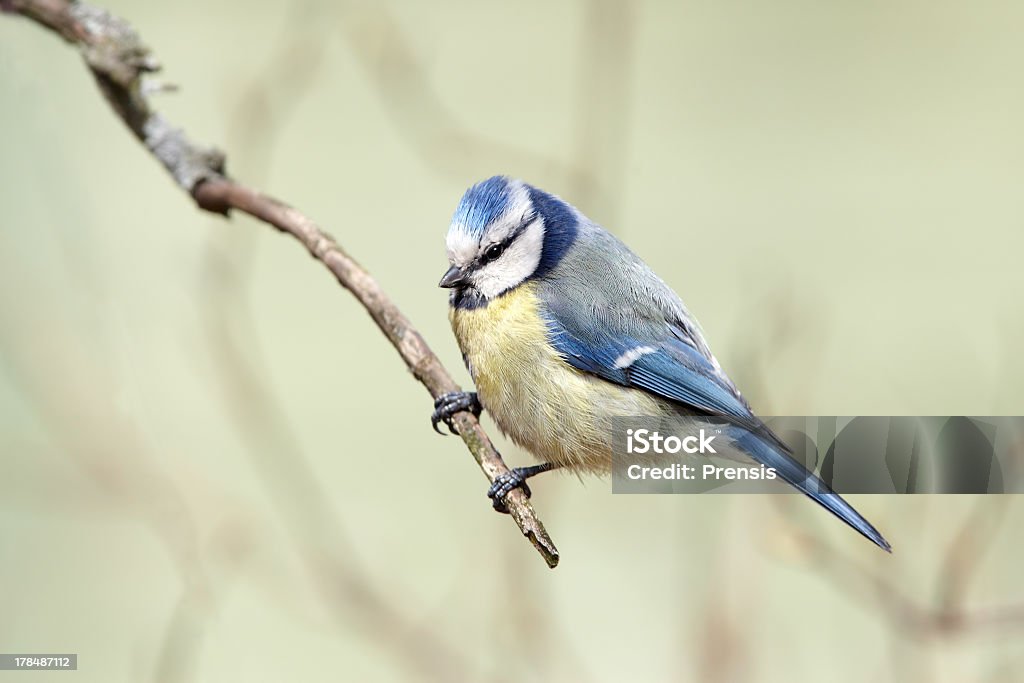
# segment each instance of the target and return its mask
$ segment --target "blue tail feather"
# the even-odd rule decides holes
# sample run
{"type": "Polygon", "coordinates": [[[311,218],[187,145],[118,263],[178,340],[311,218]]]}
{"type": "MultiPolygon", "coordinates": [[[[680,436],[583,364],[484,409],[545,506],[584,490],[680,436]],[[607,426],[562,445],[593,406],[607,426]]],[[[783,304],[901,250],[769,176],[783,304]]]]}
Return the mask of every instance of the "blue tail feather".
{"type": "Polygon", "coordinates": [[[891,552],[891,545],[868,521],[818,477],[806,469],[779,445],[771,444],[756,434],[738,427],[733,427],[733,433],[736,445],[756,461],[774,469],[781,478],[802,492],[887,552],[891,552]]]}

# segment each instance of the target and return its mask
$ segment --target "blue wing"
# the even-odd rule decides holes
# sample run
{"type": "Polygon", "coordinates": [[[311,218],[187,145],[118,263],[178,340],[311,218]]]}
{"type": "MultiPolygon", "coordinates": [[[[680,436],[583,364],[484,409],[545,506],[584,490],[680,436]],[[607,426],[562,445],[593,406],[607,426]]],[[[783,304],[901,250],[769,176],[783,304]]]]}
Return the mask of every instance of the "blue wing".
{"type": "Polygon", "coordinates": [[[551,326],[550,341],[572,366],[616,383],[642,388],[667,398],[682,402],[708,414],[740,417],[750,415],[749,409],[743,400],[717,372],[712,364],[694,348],[681,342],[667,339],[641,339],[629,336],[599,339],[580,339],[557,322],[551,326]],[[632,352],[638,354],[633,363],[623,366],[622,361],[632,352]]]}
{"type": "Polygon", "coordinates": [[[591,302],[590,310],[599,314],[585,321],[549,306],[545,311],[550,343],[572,367],[621,385],[642,389],[675,402],[697,413],[726,418],[734,424],[728,429],[737,446],[757,461],[775,469],[779,476],[888,552],[891,546],[870,523],[823,482],[791,456],[788,447],[755,416],[744,399],[712,360],[703,340],[688,321],[663,316],[645,319],[600,314],[591,302]]]}
{"type": "Polygon", "coordinates": [[[698,413],[729,418],[752,427],[757,423],[747,403],[728,379],[699,348],[703,347],[684,323],[664,321],[641,332],[639,325],[627,332],[583,326],[549,308],[547,315],[550,343],[572,366],[618,384],[642,389],[684,405],[698,413]]]}

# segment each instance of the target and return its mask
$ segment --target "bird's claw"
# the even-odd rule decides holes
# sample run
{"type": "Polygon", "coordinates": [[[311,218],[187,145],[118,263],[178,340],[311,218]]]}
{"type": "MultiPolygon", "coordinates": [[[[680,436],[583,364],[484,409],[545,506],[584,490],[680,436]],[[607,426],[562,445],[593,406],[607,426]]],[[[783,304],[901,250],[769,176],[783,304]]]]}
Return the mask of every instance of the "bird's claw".
{"type": "Polygon", "coordinates": [[[453,418],[456,413],[466,411],[470,412],[478,418],[483,408],[476,392],[449,392],[438,397],[434,403],[434,410],[431,416],[431,423],[434,430],[440,434],[445,435],[437,426],[442,422],[447,425],[451,433],[458,434],[457,430],[454,425],[453,418]]]}
{"type": "Polygon", "coordinates": [[[521,488],[527,498],[532,497],[532,492],[525,480],[534,473],[530,467],[519,467],[512,469],[497,476],[489,488],[487,494],[492,501],[492,505],[495,511],[507,514],[509,511],[504,501],[505,497],[514,489],[521,488]]]}

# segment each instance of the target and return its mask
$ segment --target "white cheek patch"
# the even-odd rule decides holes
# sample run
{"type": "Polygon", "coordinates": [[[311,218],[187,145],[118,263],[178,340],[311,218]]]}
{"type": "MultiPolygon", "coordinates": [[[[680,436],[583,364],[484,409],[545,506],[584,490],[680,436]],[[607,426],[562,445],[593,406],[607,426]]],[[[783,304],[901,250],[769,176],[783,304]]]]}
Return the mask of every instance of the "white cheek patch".
{"type": "Polygon", "coordinates": [[[540,262],[543,247],[544,231],[543,219],[537,218],[519,235],[498,259],[477,271],[472,278],[473,284],[488,300],[518,285],[535,272],[540,262]]]}

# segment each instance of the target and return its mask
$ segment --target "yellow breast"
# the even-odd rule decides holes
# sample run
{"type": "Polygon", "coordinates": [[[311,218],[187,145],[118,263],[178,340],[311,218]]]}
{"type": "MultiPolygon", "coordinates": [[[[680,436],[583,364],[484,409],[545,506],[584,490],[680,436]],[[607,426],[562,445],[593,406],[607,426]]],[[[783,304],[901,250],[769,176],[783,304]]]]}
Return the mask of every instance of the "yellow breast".
{"type": "Polygon", "coordinates": [[[504,433],[542,460],[579,470],[607,472],[611,463],[611,418],[616,416],[659,415],[659,403],[644,392],[619,386],[579,371],[567,364],[548,342],[546,326],[540,312],[534,284],[525,284],[477,309],[450,309],[450,319],[459,345],[468,362],[481,402],[504,433]]]}

